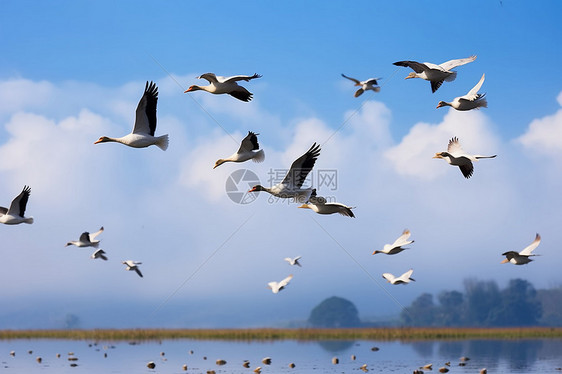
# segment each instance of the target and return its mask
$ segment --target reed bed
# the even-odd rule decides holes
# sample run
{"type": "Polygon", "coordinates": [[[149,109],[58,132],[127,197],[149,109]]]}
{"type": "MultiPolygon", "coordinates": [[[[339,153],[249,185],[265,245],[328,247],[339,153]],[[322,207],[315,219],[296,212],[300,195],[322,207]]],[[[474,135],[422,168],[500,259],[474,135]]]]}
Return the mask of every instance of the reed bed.
{"type": "Polygon", "coordinates": [[[320,329],[314,328],[292,329],[259,328],[255,329],[102,329],[80,330],[0,330],[0,339],[4,340],[15,339],[59,339],[105,341],[147,341],[177,339],[213,340],[236,341],[262,341],[285,340],[311,341],[320,340],[362,340],[387,341],[442,340],[485,339],[562,338],[562,328],[532,327],[528,328],[363,328],[341,329],[320,329]]]}

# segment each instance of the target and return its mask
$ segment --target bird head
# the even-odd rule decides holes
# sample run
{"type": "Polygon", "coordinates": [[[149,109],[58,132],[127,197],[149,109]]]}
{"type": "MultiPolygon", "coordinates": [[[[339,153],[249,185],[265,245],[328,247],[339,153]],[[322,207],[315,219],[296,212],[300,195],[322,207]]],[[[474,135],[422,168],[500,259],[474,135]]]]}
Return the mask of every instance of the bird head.
{"type": "Polygon", "coordinates": [[[183,92],[185,93],[194,91],[198,90],[202,90],[201,89],[200,87],[196,85],[194,85],[190,86],[186,91],[183,92]]]}
{"type": "Polygon", "coordinates": [[[411,72],[404,78],[407,79],[416,78],[417,76],[415,72],[411,72]]]}
{"type": "Polygon", "coordinates": [[[499,263],[503,264],[506,263],[510,261],[508,258],[506,258],[499,263]]]}
{"type": "Polygon", "coordinates": [[[449,103],[443,101],[439,101],[439,102],[436,108],[438,108],[450,105],[451,104],[447,104],[449,103]]]}
{"type": "Polygon", "coordinates": [[[213,169],[217,168],[219,166],[225,162],[227,161],[223,159],[220,159],[216,161],[214,166],[213,169]]]}
{"type": "Polygon", "coordinates": [[[254,192],[265,191],[265,188],[263,186],[259,185],[255,185],[255,186],[251,188],[248,192],[254,192]]]}
{"type": "Polygon", "coordinates": [[[103,142],[107,142],[111,141],[111,139],[105,136],[103,136],[99,138],[94,144],[103,143],[103,142]]]}
{"type": "Polygon", "coordinates": [[[439,152],[441,153],[436,153],[434,157],[433,155],[433,158],[437,158],[440,159],[445,157],[447,155],[443,154],[446,152],[439,152]]]}

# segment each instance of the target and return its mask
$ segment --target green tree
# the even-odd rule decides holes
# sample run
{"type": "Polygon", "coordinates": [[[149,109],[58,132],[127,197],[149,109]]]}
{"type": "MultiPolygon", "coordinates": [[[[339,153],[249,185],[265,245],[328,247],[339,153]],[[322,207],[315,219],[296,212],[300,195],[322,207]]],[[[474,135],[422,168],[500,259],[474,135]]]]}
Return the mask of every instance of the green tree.
{"type": "Polygon", "coordinates": [[[401,313],[401,319],[406,325],[417,326],[432,326],[434,322],[435,318],[435,306],[433,300],[433,296],[428,293],[424,293],[413,301],[410,307],[404,309],[401,313]]]}
{"type": "Polygon", "coordinates": [[[478,281],[474,279],[468,279],[464,281],[465,291],[465,324],[473,326],[485,326],[490,325],[491,320],[496,312],[496,309],[500,307],[501,297],[499,289],[495,281],[478,281]]]}
{"type": "Polygon", "coordinates": [[[541,315],[542,310],[540,302],[537,298],[537,293],[532,284],[526,280],[518,279],[512,279],[505,289],[501,291],[501,303],[490,317],[490,324],[496,326],[525,326],[536,325],[541,315]]]}
{"type": "Polygon", "coordinates": [[[435,325],[446,326],[458,326],[463,324],[463,306],[464,298],[462,293],[458,291],[443,291],[438,295],[439,307],[437,308],[436,317],[434,323],[435,325]]]}
{"type": "Polygon", "coordinates": [[[361,326],[361,322],[359,318],[357,309],[353,303],[343,298],[333,296],[323,301],[312,310],[310,315],[308,321],[311,326],[318,327],[338,328],[339,327],[357,327],[361,326]]]}

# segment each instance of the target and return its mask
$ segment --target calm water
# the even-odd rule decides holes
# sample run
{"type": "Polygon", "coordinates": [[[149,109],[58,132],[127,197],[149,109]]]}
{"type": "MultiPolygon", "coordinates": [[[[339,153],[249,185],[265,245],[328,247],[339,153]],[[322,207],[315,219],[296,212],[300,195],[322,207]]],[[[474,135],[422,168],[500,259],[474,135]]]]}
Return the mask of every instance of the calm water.
{"type": "Polygon", "coordinates": [[[562,340],[552,339],[522,340],[467,340],[450,342],[438,341],[408,342],[342,341],[301,342],[295,341],[251,342],[200,341],[183,339],[131,344],[125,342],[111,343],[101,342],[96,345],[83,341],[57,340],[22,340],[0,341],[0,372],[15,373],[203,373],[213,369],[218,373],[251,373],[258,366],[262,366],[262,373],[363,373],[358,368],[365,363],[370,373],[409,373],[423,365],[433,363],[433,373],[438,373],[439,367],[450,361],[450,373],[477,373],[483,368],[487,368],[488,373],[562,373],[562,340]],[[471,358],[464,367],[458,366],[461,355],[471,358]],[[78,366],[71,367],[68,352],[73,352],[78,366]],[[260,360],[269,356],[272,360],[271,365],[264,365],[260,360]],[[153,371],[145,366],[151,360],[157,364],[153,371]],[[242,367],[243,360],[250,360],[250,369],[242,367]],[[226,364],[222,366],[215,364],[218,359],[227,360],[226,364]],[[332,357],[339,357],[339,365],[332,364],[332,357]],[[189,367],[186,372],[181,368],[185,363],[189,367]],[[290,363],[296,364],[294,369],[288,368],[290,363]],[[41,364],[36,361],[37,357],[43,358],[41,364]],[[10,351],[15,351],[15,356],[10,356],[10,351]],[[379,351],[373,351],[372,347],[378,347],[379,351]],[[357,356],[354,362],[351,355],[357,356]],[[56,358],[58,352],[62,357],[56,358]]]}

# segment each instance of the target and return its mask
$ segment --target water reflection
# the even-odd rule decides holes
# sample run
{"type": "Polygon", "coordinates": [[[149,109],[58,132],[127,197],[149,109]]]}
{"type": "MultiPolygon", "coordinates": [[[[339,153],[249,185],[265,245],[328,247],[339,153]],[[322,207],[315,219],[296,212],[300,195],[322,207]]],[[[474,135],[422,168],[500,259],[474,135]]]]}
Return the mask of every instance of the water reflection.
{"type": "Polygon", "coordinates": [[[355,343],[355,341],[337,340],[331,341],[333,340],[328,340],[326,341],[320,341],[318,342],[319,346],[323,348],[325,351],[333,353],[345,353],[345,351],[349,350],[355,343]]]}

